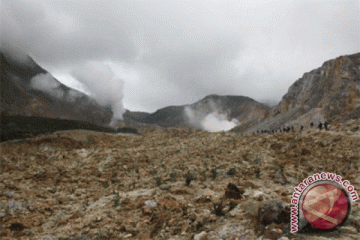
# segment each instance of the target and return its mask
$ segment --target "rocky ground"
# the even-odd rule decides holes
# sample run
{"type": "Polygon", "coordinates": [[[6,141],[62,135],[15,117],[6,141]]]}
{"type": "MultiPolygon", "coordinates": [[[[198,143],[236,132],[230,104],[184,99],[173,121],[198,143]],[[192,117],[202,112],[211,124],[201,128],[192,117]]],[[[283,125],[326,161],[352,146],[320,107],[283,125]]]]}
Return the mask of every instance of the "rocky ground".
{"type": "Polygon", "coordinates": [[[346,224],[331,233],[290,233],[289,220],[289,208],[294,186],[310,175],[320,172],[335,172],[348,180],[360,193],[360,120],[334,125],[330,131],[308,130],[302,132],[253,135],[244,135],[233,133],[211,133],[188,129],[161,129],[142,132],[138,135],[126,134],[109,134],[86,131],[66,131],[24,140],[1,143],[0,174],[0,235],[1,239],[144,239],[283,239],[360,239],[360,200],[352,203],[353,210],[346,224]]]}

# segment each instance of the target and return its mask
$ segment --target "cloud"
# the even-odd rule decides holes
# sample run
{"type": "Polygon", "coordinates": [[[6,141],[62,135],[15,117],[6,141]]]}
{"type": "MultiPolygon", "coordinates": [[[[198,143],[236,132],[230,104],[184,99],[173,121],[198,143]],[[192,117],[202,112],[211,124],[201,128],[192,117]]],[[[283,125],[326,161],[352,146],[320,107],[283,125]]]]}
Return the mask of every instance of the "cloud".
{"type": "Polygon", "coordinates": [[[72,75],[85,86],[92,97],[97,100],[100,104],[105,105],[111,105],[113,113],[113,120],[122,119],[122,116],[125,111],[122,101],[124,96],[123,90],[124,88],[124,81],[116,76],[111,68],[107,65],[101,62],[90,61],[78,68],[77,68],[72,71],[72,75]]]}
{"type": "Polygon", "coordinates": [[[341,55],[350,54],[360,51],[360,9],[359,2],[354,0],[337,1],[317,0],[269,0],[247,1],[240,0],[220,1],[154,1],[110,0],[98,1],[94,0],[80,1],[58,1],[36,0],[3,0],[1,10],[1,47],[20,49],[29,53],[42,66],[49,71],[65,78],[75,68],[80,68],[89,61],[110,62],[117,66],[132,69],[132,75],[115,73],[126,82],[124,101],[138,110],[152,111],[170,105],[190,104],[210,94],[229,95],[245,95],[258,100],[279,101],[292,83],[302,76],[304,72],[320,67],[323,62],[341,55]]]}
{"type": "Polygon", "coordinates": [[[30,56],[27,55],[27,53],[18,48],[14,47],[16,46],[10,47],[6,47],[2,44],[0,47],[0,52],[4,55],[7,60],[16,64],[24,66],[31,67],[35,64],[34,63],[31,59],[30,56]]]}
{"type": "MultiPolygon", "coordinates": [[[[115,13],[110,4],[101,4],[94,2],[74,2],[70,5],[65,1],[59,1],[55,4],[48,1],[36,1],[32,0],[20,1],[4,0],[2,4],[1,13],[1,20],[2,24],[1,31],[2,45],[7,46],[15,46],[33,55],[48,67],[52,68],[60,66],[67,67],[77,64],[82,64],[90,59],[101,59],[112,58],[124,60],[129,60],[135,55],[135,51],[131,41],[126,34],[121,28],[121,22],[117,23],[118,17],[111,19],[115,13]],[[104,16],[99,18],[99,13],[104,16]],[[105,8],[97,5],[107,6],[105,8]]],[[[113,5],[119,5],[114,2],[113,5]]]]}
{"type": "Polygon", "coordinates": [[[45,92],[59,99],[63,99],[64,95],[64,91],[60,88],[60,83],[55,79],[54,79],[52,75],[48,73],[42,73],[37,75],[32,78],[30,83],[32,88],[45,92]]]}

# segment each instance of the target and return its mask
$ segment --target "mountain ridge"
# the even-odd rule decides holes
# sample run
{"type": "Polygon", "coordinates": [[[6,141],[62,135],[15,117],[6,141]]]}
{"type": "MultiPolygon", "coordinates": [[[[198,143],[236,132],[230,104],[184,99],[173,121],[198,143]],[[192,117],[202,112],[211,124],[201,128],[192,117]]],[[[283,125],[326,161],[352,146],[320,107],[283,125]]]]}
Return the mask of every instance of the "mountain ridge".
{"type": "MultiPolygon", "coordinates": [[[[127,109],[123,116],[124,120],[118,122],[117,127],[123,126],[142,127],[152,126],[159,127],[188,127],[203,128],[202,123],[209,114],[214,113],[228,121],[235,121],[239,124],[230,131],[237,132],[255,132],[262,129],[273,130],[279,129],[286,125],[292,125],[298,128],[303,125],[308,126],[310,122],[337,121],[360,118],[360,52],[349,55],[341,56],[324,62],[320,67],[306,73],[293,83],[277,105],[270,107],[247,96],[225,95],[210,94],[196,102],[191,104],[168,106],[159,109],[152,113],[131,111],[127,109]]],[[[0,52],[1,62],[1,112],[8,115],[39,116],[64,119],[84,121],[101,126],[109,126],[113,115],[110,106],[102,106],[89,96],[74,89],[68,87],[61,83],[39,65],[28,55],[20,61],[0,52]],[[49,84],[50,90],[44,86],[44,82],[49,84]]]]}
{"type": "Polygon", "coordinates": [[[129,111],[123,115],[124,119],[136,121],[149,124],[155,124],[164,127],[182,127],[187,126],[200,127],[200,125],[194,124],[186,113],[186,108],[190,109],[197,113],[196,120],[200,122],[209,114],[215,111],[227,114],[228,120],[235,119],[238,121],[247,121],[248,118],[253,119],[256,117],[264,117],[269,114],[270,108],[264,104],[258,102],[251,98],[245,96],[225,95],[223,96],[215,94],[211,94],[206,96],[195,103],[183,105],[177,105],[169,106],[159,109],[153,113],[144,113],[143,117],[132,117],[129,111]],[[246,113],[250,111],[247,109],[257,109],[255,116],[250,116],[246,113]]]}

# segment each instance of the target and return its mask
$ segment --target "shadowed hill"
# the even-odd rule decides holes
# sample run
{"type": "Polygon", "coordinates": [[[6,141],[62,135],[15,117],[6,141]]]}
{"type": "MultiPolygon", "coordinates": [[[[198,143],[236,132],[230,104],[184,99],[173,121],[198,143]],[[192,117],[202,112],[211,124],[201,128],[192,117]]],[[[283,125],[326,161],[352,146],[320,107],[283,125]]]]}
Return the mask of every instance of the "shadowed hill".
{"type": "Polygon", "coordinates": [[[127,127],[115,129],[100,126],[86,122],[72,120],[56,119],[40,117],[14,116],[7,116],[2,114],[0,119],[1,123],[1,142],[5,141],[22,139],[27,138],[35,137],[39,135],[45,134],[49,134],[53,133],[57,131],[70,130],[76,130],[80,129],[85,130],[90,130],[99,132],[114,133],[137,133],[137,129],[127,127]]]}
{"type": "Polygon", "coordinates": [[[11,115],[34,116],[67,119],[84,121],[104,126],[110,123],[113,114],[110,108],[102,106],[85,94],[64,85],[50,75],[47,71],[42,68],[29,56],[24,56],[26,60],[17,61],[12,57],[6,54],[0,53],[1,63],[1,112],[11,115]],[[37,76],[46,77],[46,80],[52,82],[40,81],[44,86],[49,85],[54,87],[46,90],[40,90],[33,87],[32,79],[37,76]]]}

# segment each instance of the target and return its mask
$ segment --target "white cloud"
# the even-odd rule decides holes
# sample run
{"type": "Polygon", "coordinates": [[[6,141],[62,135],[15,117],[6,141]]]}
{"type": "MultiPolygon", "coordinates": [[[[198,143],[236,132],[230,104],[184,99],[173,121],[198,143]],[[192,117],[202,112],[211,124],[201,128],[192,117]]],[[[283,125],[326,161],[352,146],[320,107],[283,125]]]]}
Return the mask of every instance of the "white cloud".
{"type": "Polygon", "coordinates": [[[231,129],[235,127],[235,126],[239,124],[237,120],[236,119],[232,119],[231,121],[228,120],[226,115],[224,114],[220,114],[217,112],[212,112],[206,116],[202,122],[203,129],[211,132],[226,131],[231,129]]]}
{"type": "Polygon", "coordinates": [[[47,93],[61,100],[64,96],[64,92],[63,90],[59,88],[60,84],[56,79],[54,79],[52,75],[48,73],[42,73],[35,76],[31,79],[31,85],[35,90],[39,90],[47,93]]]}
{"type": "Polygon", "coordinates": [[[185,115],[188,119],[189,123],[193,126],[211,132],[226,131],[231,129],[240,123],[235,119],[228,120],[228,113],[224,112],[220,112],[221,107],[220,109],[219,104],[212,100],[208,100],[210,101],[202,102],[195,106],[186,106],[184,110],[185,115]]]}
{"type": "Polygon", "coordinates": [[[64,75],[69,74],[69,69],[80,68],[89,61],[108,63],[118,77],[124,79],[128,87],[125,91],[124,102],[139,109],[147,109],[152,112],[161,107],[193,103],[208,94],[230,95],[244,95],[260,100],[280,100],[292,83],[302,76],[304,72],[320,67],[323,62],[342,55],[360,52],[360,10],[359,1],[350,0],[338,1],[316,0],[259,0],[249,1],[241,0],[219,1],[159,1],[155,0],[139,1],[126,0],[82,1],[65,1],[29,0],[3,0],[1,10],[1,46],[7,48],[14,46],[18,49],[29,52],[39,64],[49,71],[64,75]]]}

